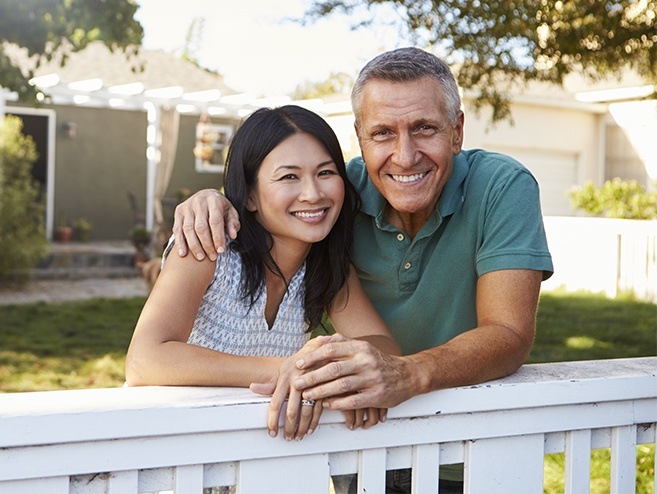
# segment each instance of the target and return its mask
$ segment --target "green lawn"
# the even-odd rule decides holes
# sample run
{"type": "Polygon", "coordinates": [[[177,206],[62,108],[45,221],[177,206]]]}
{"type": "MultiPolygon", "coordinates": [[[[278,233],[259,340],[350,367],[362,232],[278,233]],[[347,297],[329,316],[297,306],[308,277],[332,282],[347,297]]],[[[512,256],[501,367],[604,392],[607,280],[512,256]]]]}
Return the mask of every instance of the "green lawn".
{"type": "MultiPolygon", "coordinates": [[[[0,306],[0,392],[7,392],[120,386],[123,382],[124,356],[144,298],[117,300],[97,300],[49,305],[42,303],[30,305],[0,306]]],[[[537,319],[537,335],[529,363],[650,356],[657,354],[657,305],[629,299],[610,300],[598,295],[551,292],[542,294],[537,319]]],[[[654,447],[638,446],[637,451],[637,494],[653,493],[654,447]]],[[[595,450],[592,455],[592,493],[609,493],[609,450],[595,450]]],[[[545,494],[559,494],[563,492],[563,453],[545,457],[545,494]]]]}
{"type": "Polygon", "coordinates": [[[144,302],[143,298],[111,300],[104,299],[48,305],[44,303],[26,305],[0,306],[0,392],[27,391],[119,386],[124,380],[124,357],[136,322],[144,302]]]}

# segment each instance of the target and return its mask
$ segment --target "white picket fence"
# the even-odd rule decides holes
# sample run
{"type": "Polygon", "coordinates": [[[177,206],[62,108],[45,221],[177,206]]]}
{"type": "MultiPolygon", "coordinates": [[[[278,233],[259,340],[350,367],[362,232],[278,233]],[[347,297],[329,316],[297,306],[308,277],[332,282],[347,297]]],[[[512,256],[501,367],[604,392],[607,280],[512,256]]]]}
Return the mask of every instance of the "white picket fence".
{"type": "Polygon", "coordinates": [[[550,250],[553,258],[555,273],[552,278],[543,283],[542,289],[564,288],[569,291],[584,290],[603,293],[612,298],[622,292],[633,292],[638,298],[657,303],[657,221],[578,217],[562,217],[546,216],[544,220],[550,250]]]}
{"type": "Polygon", "coordinates": [[[268,400],[245,389],[152,387],[0,394],[0,493],[97,494],[125,494],[170,491],[177,493],[201,493],[203,488],[236,485],[239,494],[286,493],[329,493],[331,475],[359,473],[359,493],[385,493],[384,470],[413,467],[413,493],[438,492],[439,465],[465,463],[465,493],[543,493],[544,454],[566,452],[565,493],[589,492],[590,450],[611,447],[611,493],[628,494],[635,492],[636,444],[655,444],[657,415],[657,357],[643,358],[527,365],[508,378],[473,386],[443,390],[415,398],[389,411],[389,420],[369,430],[348,431],[339,412],[326,412],[314,434],[297,443],[269,437],[264,427],[268,400]]]}

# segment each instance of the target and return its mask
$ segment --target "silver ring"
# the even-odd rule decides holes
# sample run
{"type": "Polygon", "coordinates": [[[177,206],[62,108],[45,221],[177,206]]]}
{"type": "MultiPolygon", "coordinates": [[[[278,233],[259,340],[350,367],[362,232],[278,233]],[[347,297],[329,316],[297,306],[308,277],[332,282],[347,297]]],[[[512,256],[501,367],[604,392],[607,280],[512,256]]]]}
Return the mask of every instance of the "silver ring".
{"type": "Polygon", "coordinates": [[[315,406],[315,400],[310,400],[302,399],[301,401],[301,405],[304,406],[308,406],[312,407],[315,406]]]}

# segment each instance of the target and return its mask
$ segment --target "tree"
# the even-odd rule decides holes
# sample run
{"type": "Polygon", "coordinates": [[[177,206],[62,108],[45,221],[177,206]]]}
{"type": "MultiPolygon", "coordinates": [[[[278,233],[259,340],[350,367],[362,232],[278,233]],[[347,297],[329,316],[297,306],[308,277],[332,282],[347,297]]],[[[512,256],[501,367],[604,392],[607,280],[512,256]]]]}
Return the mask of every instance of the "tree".
{"type": "Polygon", "coordinates": [[[317,82],[313,81],[306,81],[298,85],[292,94],[292,98],[297,100],[306,99],[320,98],[327,95],[348,93],[353,85],[354,79],[349,74],[338,72],[332,72],[326,80],[317,82]]]}
{"type": "Polygon", "coordinates": [[[304,15],[305,23],[336,13],[353,14],[364,6],[370,9],[384,5],[392,7],[399,13],[403,27],[414,40],[422,40],[445,51],[447,60],[455,67],[457,80],[461,88],[475,90],[479,95],[477,108],[486,103],[493,107],[493,121],[509,117],[508,93],[519,84],[523,86],[530,81],[545,81],[562,84],[565,76],[571,73],[580,73],[592,80],[620,74],[622,68],[631,68],[650,83],[657,84],[657,0],[340,0],[314,0],[304,15]]]}
{"type": "Polygon", "coordinates": [[[39,193],[39,187],[34,181],[31,173],[32,167],[37,158],[36,148],[32,139],[22,134],[22,121],[17,117],[7,116],[0,128],[0,252],[0,277],[11,276],[20,281],[27,277],[30,269],[47,253],[48,247],[44,227],[44,205],[39,193]]]}
{"type": "Polygon", "coordinates": [[[190,62],[199,67],[201,66],[198,60],[198,53],[202,44],[205,19],[202,17],[194,17],[187,31],[185,41],[185,45],[183,49],[181,58],[190,62]]]}
{"type": "Polygon", "coordinates": [[[92,41],[102,41],[112,50],[119,48],[128,56],[136,54],[143,37],[143,30],[141,24],[133,18],[139,6],[134,0],[22,0],[0,2],[0,86],[16,92],[21,100],[26,101],[34,100],[38,90],[27,82],[33,77],[33,70],[38,67],[41,61],[50,61],[56,56],[60,57],[62,66],[66,63],[68,53],[75,52],[83,49],[92,41]],[[35,67],[28,69],[20,67],[7,55],[7,44],[14,44],[26,49],[29,56],[35,58],[35,67]]]}

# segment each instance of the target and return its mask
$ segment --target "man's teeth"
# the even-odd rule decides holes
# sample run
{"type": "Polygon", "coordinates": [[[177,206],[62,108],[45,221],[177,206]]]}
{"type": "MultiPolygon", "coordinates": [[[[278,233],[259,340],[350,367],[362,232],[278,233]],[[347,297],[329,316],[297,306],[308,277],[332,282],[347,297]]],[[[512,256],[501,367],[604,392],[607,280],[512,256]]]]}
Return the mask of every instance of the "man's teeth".
{"type": "Polygon", "coordinates": [[[324,214],[326,210],[321,210],[323,211],[313,212],[314,213],[306,212],[294,212],[294,215],[298,217],[305,218],[311,218],[318,217],[324,214]]]}
{"type": "Polygon", "coordinates": [[[424,176],[425,176],[425,173],[416,173],[418,174],[410,175],[411,176],[403,175],[392,175],[392,178],[396,181],[403,183],[408,183],[416,181],[420,179],[424,176]]]}

